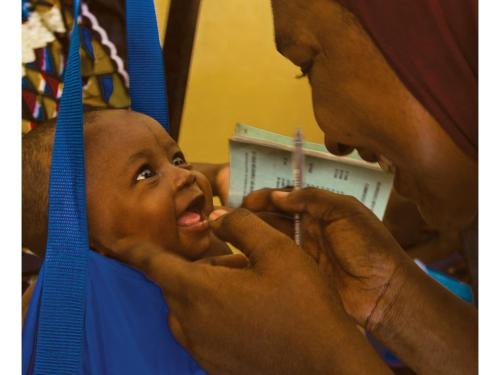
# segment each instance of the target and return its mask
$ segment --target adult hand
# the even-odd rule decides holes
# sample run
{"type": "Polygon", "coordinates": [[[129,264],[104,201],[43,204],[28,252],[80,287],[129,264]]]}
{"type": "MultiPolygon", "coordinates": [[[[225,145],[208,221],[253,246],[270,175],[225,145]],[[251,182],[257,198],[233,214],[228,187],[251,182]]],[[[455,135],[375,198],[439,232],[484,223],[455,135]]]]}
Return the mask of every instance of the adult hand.
{"type": "MultiPolygon", "coordinates": [[[[239,248],[247,256],[239,255],[223,256],[191,263],[161,249],[139,243],[118,252],[122,260],[140,269],[163,289],[170,310],[169,323],[174,335],[205,369],[212,373],[223,374],[294,374],[335,373],[343,374],[376,373],[388,373],[388,370],[344,311],[338,295],[325,281],[314,262],[287,237],[245,209],[237,209],[211,222],[214,233],[239,248]]],[[[211,217],[212,221],[221,211],[215,211],[211,217]]]]}
{"type": "Polygon", "coordinates": [[[303,248],[317,263],[323,273],[339,292],[346,311],[363,327],[368,328],[378,323],[375,319],[382,318],[386,306],[376,306],[388,289],[395,276],[404,268],[414,265],[383,225],[369,210],[353,197],[335,194],[319,189],[308,188],[292,192],[286,192],[269,189],[259,190],[246,197],[243,206],[257,212],[263,211],[273,222],[273,226],[284,228],[284,221],[274,217],[268,212],[291,214],[302,213],[303,248]]]}
{"type": "MultiPolygon", "coordinates": [[[[305,189],[288,193],[268,189],[252,193],[244,200],[244,205],[252,210],[290,214],[302,213],[304,248],[316,261],[325,275],[338,290],[346,311],[418,373],[450,374],[468,374],[477,372],[477,311],[453,295],[422,272],[399,246],[384,226],[373,214],[354,198],[339,195],[316,189],[305,189]]],[[[279,226],[284,227],[283,219],[279,226]]]]}

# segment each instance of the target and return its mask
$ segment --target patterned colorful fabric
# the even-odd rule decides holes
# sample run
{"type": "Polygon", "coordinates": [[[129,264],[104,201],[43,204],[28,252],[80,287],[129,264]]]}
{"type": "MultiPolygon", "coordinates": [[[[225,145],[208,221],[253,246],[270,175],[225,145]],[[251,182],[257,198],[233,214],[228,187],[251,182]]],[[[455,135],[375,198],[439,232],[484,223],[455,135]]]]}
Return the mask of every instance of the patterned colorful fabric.
{"type": "MultiPolygon", "coordinates": [[[[72,21],[72,1],[62,0],[28,0],[23,2],[23,24],[22,28],[23,44],[22,110],[22,129],[23,134],[57,116],[59,101],[63,86],[63,77],[68,46],[67,30],[71,29],[72,21]]],[[[87,4],[82,4],[81,31],[81,57],[84,110],[103,108],[127,108],[130,104],[128,93],[128,77],[123,59],[119,56],[115,44],[109,39],[107,31],[103,28],[95,14],[91,12],[87,4]]]]}
{"type": "MultiPolygon", "coordinates": [[[[72,12],[73,0],[22,0],[22,130],[23,134],[38,126],[42,126],[46,121],[56,118],[63,86],[63,78],[69,44],[68,34],[73,22],[72,12]]],[[[80,24],[81,32],[81,46],[80,51],[83,86],[83,98],[84,110],[104,108],[126,108],[130,106],[128,91],[128,74],[126,68],[126,62],[121,56],[125,56],[125,31],[123,10],[125,2],[116,0],[91,0],[91,10],[88,4],[82,3],[80,24]],[[102,26],[106,23],[106,29],[102,26]]],[[[23,247],[23,291],[27,288],[36,273],[24,260],[37,257],[28,250],[23,247]]]]}

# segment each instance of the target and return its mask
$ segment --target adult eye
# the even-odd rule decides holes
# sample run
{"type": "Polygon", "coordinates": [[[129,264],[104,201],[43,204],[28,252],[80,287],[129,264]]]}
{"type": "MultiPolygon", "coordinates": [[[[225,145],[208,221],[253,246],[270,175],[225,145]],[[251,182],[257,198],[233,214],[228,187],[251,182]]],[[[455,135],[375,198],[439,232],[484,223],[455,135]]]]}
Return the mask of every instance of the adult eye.
{"type": "Polygon", "coordinates": [[[136,177],[136,181],[139,181],[147,179],[155,176],[156,174],[154,170],[148,166],[143,166],[139,171],[139,172],[136,177]]]}
{"type": "Polygon", "coordinates": [[[179,152],[175,154],[172,159],[172,164],[175,166],[186,166],[187,164],[186,159],[185,161],[184,155],[180,152],[179,152]]]}

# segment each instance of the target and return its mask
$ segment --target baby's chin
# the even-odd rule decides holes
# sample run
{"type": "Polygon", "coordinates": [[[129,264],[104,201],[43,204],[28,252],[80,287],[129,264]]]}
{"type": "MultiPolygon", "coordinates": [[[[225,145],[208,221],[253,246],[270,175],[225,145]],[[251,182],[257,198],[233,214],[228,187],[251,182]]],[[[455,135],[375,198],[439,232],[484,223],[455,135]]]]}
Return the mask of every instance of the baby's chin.
{"type": "Polygon", "coordinates": [[[181,229],[179,231],[178,243],[175,248],[178,255],[193,261],[200,259],[206,256],[209,251],[211,247],[211,231],[207,226],[206,230],[193,232],[191,231],[185,231],[181,229]]]}

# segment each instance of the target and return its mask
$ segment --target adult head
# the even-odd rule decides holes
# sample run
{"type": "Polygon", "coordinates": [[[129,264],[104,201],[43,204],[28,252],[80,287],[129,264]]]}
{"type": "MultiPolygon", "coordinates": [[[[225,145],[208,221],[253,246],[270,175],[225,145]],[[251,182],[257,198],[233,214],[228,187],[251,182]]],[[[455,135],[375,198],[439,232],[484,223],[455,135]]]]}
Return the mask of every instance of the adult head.
{"type": "Polygon", "coordinates": [[[315,117],[325,134],[325,144],[333,154],[347,154],[355,147],[365,159],[372,161],[388,159],[396,168],[395,189],[415,202],[425,220],[432,226],[445,229],[462,228],[472,222],[477,213],[477,30],[475,1],[425,0],[410,2],[391,1],[319,0],[272,0],[277,49],[306,73],[311,84],[315,117]]]}

